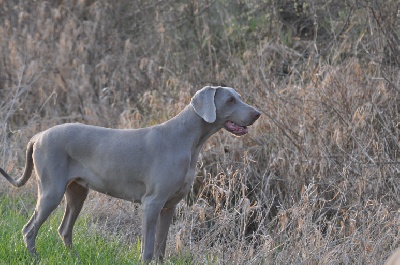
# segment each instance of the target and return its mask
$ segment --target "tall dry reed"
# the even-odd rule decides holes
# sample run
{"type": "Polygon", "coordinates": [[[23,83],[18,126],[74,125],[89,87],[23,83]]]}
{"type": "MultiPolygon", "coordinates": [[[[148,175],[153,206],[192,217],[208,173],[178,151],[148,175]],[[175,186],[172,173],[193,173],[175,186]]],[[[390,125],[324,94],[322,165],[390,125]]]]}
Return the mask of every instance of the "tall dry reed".
{"type": "MultiPolygon", "coordinates": [[[[252,1],[117,1],[97,0],[28,2],[2,0],[0,7],[0,164],[14,175],[20,174],[24,164],[25,145],[32,135],[51,126],[66,122],[80,122],[108,127],[133,128],[152,125],[166,120],[181,111],[196,90],[207,84],[234,86],[249,103],[256,105],[263,113],[262,118],[251,128],[248,137],[236,138],[225,132],[219,132],[205,144],[199,163],[193,192],[178,206],[167,247],[169,254],[181,253],[192,257],[196,263],[212,262],[230,264],[381,264],[398,245],[400,185],[399,172],[399,59],[398,2],[376,0],[332,2],[319,0],[252,1]]],[[[93,226],[103,232],[124,235],[127,243],[135,242],[140,233],[140,209],[128,203],[92,193],[84,211],[93,215],[93,226]]],[[[22,192],[35,193],[34,180],[22,192]]],[[[3,184],[0,192],[15,192],[3,184]]]]}

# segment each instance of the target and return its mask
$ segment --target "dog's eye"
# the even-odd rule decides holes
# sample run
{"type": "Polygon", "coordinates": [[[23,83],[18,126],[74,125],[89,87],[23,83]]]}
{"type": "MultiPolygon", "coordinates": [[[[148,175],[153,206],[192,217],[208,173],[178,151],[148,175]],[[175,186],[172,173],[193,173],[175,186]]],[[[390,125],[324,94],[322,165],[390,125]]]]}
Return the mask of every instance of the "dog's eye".
{"type": "Polygon", "coordinates": [[[233,97],[230,97],[227,101],[227,103],[235,103],[236,101],[237,100],[233,97]]]}

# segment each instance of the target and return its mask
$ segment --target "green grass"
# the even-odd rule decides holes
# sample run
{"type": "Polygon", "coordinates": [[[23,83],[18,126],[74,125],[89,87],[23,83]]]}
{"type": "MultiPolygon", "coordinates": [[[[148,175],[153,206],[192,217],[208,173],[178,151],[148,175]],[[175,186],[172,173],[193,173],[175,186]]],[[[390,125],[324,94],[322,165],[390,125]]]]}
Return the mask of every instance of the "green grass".
{"type": "MultiPolygon", "coordinates": [[[[73,241],[74,247],[70,249],[65,248],[58,234],[57,229],[62,219],[63,209],[58,208],[40,228],[36,241],[36,247],[39,254],[39,258],[32,257],[27,250],[23,241],[21,229],[29,219],[34,207],[35,199],[31,197],[25,197],[23,198],[7,194],[0,193],[0,265],[25,264],[143,264],[140,260],[140,240],[135,244],[130,244],[119,239],[117,235],[104,236],[97,233],[95,229],[91,228],[92,224],[90,216],[80,215],[74,228],[74,234],[73,241]]],[[[192,264],[192,257],[188,254],[174,257],[165,261],[165,264],[192,264]]]]}
{"type": "MultiPolygon", "coordinates": [[[[93,229],[89,229],[90,223],[89,218],[81,215],[74,228],[74,245],[73,249],[66,249],[57,233],[57,229],[62,217],[62,213],[61,209],[56,210],[43,225],[39,232],[36,242],[39,258],[36,259],[30,255],[25,247],[22,237],[21,229],[31,216],[24,209],[24,204],[21,199],[9,197],[2,194],[0,196],[0,264],[106,264],[140,264],[140,243],[133,245],[122,242],[115,236],[106,237],[96,234],[93,229]]],[[[27,211],[33,210],[33,206],[32,208],[27,211]]]]}

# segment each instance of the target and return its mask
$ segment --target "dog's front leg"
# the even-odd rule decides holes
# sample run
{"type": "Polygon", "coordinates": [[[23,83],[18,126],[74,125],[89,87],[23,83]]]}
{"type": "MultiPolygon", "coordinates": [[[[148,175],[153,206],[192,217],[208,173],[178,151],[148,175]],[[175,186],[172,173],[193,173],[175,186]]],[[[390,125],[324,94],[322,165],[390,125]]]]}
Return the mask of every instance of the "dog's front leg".
{"type": "Polygon", "coordinates": [[[161,210],[165,203],[160,201],[155,198],[147,198],[143,200],[143,217],[142,224],[143,222],[142,229],[143,229],[142,236],[142,261],[149,261],[153,258],[154,254],[155,244],[155,237],[157,225],[161,210]]]}
{"type": "Polygon", "coordinates": [[[168,232],[176,206],[172,206],[174,207],[166,208],[162,209],[160,215],[158,224],[157,228],[155,246],[155,252],[156,258],[157,258],[161,261],[162,261],[165,254],[166,243],[168,232]]]}

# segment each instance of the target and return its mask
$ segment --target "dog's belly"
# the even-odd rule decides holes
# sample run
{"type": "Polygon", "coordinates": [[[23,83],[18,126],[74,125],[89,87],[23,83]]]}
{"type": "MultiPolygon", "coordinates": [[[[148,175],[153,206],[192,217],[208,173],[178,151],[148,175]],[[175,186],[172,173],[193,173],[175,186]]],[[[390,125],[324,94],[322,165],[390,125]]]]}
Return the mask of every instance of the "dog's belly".
{"type": "Polygon", "coordinates": [[[107,183],[102,183],[98,181],[96,182],[89,182],[82,178],[78,178],[74,180],[74,181],[86,188],[117,198],[126,200],[131,201],[136,203],[140,203],[145,191],[145,186],[139,182],[132,185],[117,185],[113,184],[107,185],[107,183]]]}
{"type": "Polygon", "coordinates": [[[89,163],[85,164],[81,163],[74,159],[70,159],[69,164],[69,177],[70,181],[75,181],[82,186],[110,196],[126,200],[140,203],[143,196],[146,190],[145,186],[141,178],[135,177],[133,169],[119,170],[112,168],[111,169],[105,166],[106,163],[101,164],[103,168],[100,170],[89,163]],[[129,171],[133,172],[131,174],[125,173],[129,171]]]}

